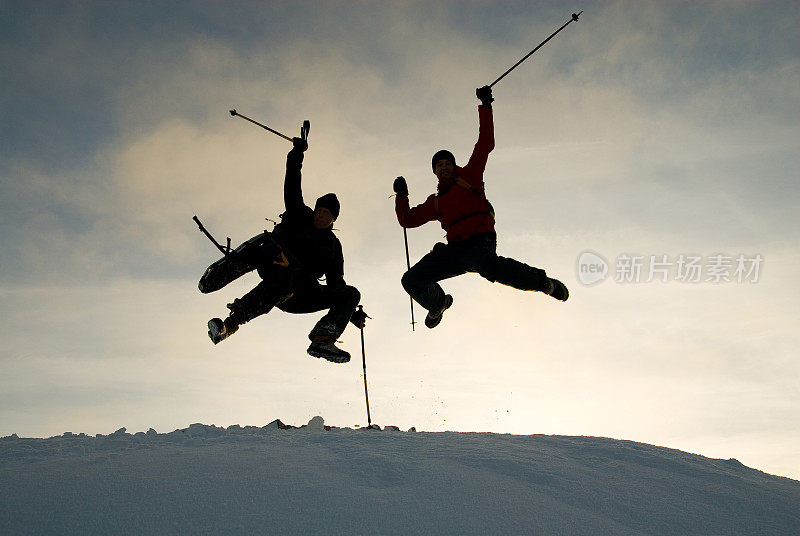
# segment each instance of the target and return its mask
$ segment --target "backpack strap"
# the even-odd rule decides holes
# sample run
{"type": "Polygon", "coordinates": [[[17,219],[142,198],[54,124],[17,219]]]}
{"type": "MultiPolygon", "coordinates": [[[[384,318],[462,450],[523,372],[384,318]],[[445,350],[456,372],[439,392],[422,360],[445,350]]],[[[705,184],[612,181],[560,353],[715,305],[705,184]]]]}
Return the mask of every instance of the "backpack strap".
{"type": "Polygon", "coordinates": [[[464,220],[480,215],[487,215],[491,216],[494,221],[494,212],[491,210],[482,210],[480,211],[476,211],[463,215],[451,222],[449,226],[446,230],[459,223],[464,220]]]}
{"type": "MultiPolygon", "coordinates": [[[[487,210],[474,211],[467,214],[463,215],[451,222],[447,229],[460,222],[469,218],[479,215],[487,214],[491,217],[493,222],[495,221],[495,213],[493,207],[486,197],[484,192],[475,188],[460,176],[459,175],[456,179],[454,184],[467,190],[474,194],[483,198],[487,204],[487,210]]],[[[434,205],[435,213],[438,220],[440,217],[440,213],[438,204],[439,194],[434,196],[434,205]]]]}
{"type": "Polygon", "coordinates": [[[464,188],[477,194],[478,193],[475,188],[474,188],[465,180],[460,176],[459,175],[456,179],[455,184],[464,188]]]}

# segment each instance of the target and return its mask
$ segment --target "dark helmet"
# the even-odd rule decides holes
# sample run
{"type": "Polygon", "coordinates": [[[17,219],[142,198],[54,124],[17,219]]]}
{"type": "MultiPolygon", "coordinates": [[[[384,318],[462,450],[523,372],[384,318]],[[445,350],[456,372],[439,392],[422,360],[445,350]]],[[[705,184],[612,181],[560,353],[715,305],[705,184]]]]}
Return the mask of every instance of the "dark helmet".
{"type": "Polygon", "coordinates": [[[340,204],[338,199],[334,193],[328,193],[318,198],[315,205],[315,209],[320,207],[328,209],[332,214],[335,221],[339,215],[340,209],[340,204]]]}
{"type": "Polygon", "coordinates": [[[448,160],[455,166],[455,157],[450,151],[446,150],[439,150],[433,155],[432,160],[432,169],[435,171],[436,162],[443,159],[448,160]]]}

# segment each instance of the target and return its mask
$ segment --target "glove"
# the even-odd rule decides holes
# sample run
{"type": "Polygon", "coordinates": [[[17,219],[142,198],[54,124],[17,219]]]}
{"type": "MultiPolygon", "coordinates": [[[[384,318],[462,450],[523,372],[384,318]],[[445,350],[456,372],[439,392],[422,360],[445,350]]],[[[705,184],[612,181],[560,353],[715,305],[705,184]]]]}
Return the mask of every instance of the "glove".
{"type": "Polygon", "coordinates": [[[481,101],[482,105],[487,106],[491,106],[491,104],[494,100],[492,96],[492,89],[488,86],[483,86],[483,87],[476,89],[476,94],[477,98],[481,101]]]}
{"type": "Polygon", "coordinates": [[[371,318],[363,310],[363,306],[359,306],[357,310],[353,313],[350,319],[351,323],[360,329],[363,329],[365,326],[365,322],[367,318],[371,318]]]}
{"type": "Polygon", "coordinates": [[[292,139],[293,147],[294,151],[304,152],[308,149],[308,145],[306,140],[301,138],[295,137],[292,139]]]}
{"type": "Polygon", "coordinates": [[[408,197],[409,194],[406,180],[401,176],[396,178],[393,184],[393,189],[395,193],[399,196],[403,196],[408,197]]]}

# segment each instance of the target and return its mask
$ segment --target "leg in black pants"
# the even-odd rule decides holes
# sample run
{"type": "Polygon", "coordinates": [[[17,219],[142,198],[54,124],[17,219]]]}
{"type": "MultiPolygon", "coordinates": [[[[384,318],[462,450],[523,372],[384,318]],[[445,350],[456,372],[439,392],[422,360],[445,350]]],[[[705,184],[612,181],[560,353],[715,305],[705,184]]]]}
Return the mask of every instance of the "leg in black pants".
{"type": "Polygon", "coordinates": [[[245,323],[257,317],[267,313],[276,305],[290,298],[293,293],[294,271],[288,268],[277,266],[259,269],[259,274],[263,280],[252,290],[240,298],[235,299],[233,303],[228,305],[231,312],[229,318],[235,322],[237,326],[245,323]]]}
{"type": "Polygon", "coordinates": [[[546,289],[547,279],[545,271],[512,259],[496,255],[496,238],[491,235],[480,235],[465,241],[448,244],[439,243],[416,264],[404,274],[401,281],[406,291],[423,307],[429,311],[441,310],[445,301],[445,293],[437,282],[469,272],[474,272],[493,282],[499,282],[521,290],[542,291],[546,289]]]}
{"type": "Polygon", "coordinates": [[[248,293],[229,304],[230,314],[224,321],[218,318],[211,319],[208,323],[209,330],[208,334],[214,344],[217,344],[235,333],[241,325],[261,315],[268,313],[275,305],[284,301],[291,297],[294,274],[292,270],[286,267],[274,265],[259,268],[259,274],[264,280],[248,293]]]}
{"type": "Polygon", "coordinates": [[[323,285],[311,277],[297,277],[293,286],[293,296],[277,305],[282,311],[299,314],[315,312],[330,309],[317,323],[308,336],[313,341],[325,340],[327,342],[334,342],[344,331],[360,300],[360,293],[355,287],[348,285],[333,286],[323,285]]]}

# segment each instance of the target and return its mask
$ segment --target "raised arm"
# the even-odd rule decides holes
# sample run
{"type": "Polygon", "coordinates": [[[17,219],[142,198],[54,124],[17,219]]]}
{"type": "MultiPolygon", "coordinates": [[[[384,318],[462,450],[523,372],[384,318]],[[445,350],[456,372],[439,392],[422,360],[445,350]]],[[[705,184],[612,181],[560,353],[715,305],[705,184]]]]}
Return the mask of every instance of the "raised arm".
{"type": "Polygon", "coordinates": [[[478,139],[468,162],[464,169],[480,174],[484,171],[488,158],[490,152],[494,149],[495,145],[492,106],[493,99],[491,93],[491,89],[487,87],[476,89],[476,93],[481,102],[478,108],[479,122],[479,132],[478,139]]]}
{"type": "Polygon", "coordinates": [[[301,170],[304,157],[304,152],[307,148],[307,143],[303,140],[299,138],[293,138],[294,147],[287,155],[285,180],[284,185],[284,197],[285,207],[287,211],[305,206],[302,195],[301,178],[301,170]]]}

